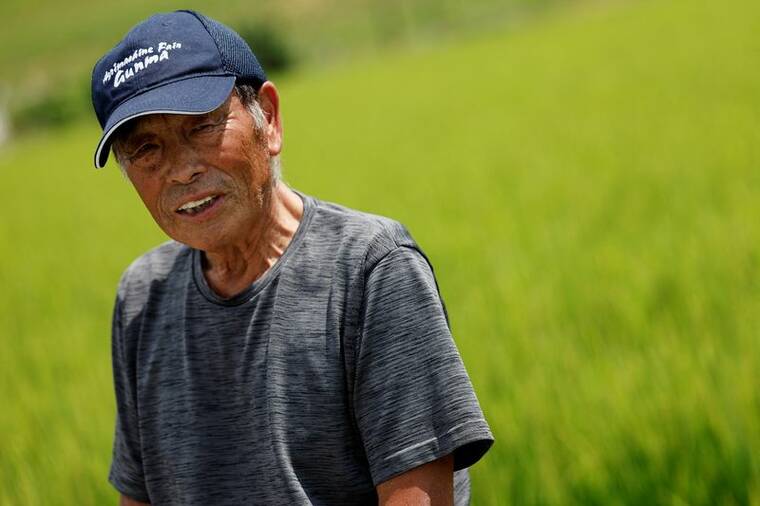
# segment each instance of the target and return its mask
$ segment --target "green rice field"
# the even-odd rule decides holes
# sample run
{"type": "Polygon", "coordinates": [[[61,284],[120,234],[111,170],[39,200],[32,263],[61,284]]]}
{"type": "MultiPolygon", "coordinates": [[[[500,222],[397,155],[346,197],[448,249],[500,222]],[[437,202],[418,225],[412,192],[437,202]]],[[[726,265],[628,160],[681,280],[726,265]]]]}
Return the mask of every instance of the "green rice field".
{"type": "MultiPolygon", "coordinates": [[[[408,228],[433,262],[456,340],[497,441],[473,471],[473,505],[760,505],[760,3],[747,0],[634,0],[561,4],[507,32],[490,31],[461,40],[381,53],[372,58],[293,75],[280,82],[285,129],[284,178],[293,187],[324,199],[398,219],[408,228]]],[[[110,319],[116,284],[123,269],[138,255],[165,239],[113,162],[101,172],[92,169],[92,154],[99,133],[94,116],[91,121],[21,139],[0,151],[0,491],[0,505],[115,504],[118,497],[107,481],[115,412],[110,363],[110,319]]]]}

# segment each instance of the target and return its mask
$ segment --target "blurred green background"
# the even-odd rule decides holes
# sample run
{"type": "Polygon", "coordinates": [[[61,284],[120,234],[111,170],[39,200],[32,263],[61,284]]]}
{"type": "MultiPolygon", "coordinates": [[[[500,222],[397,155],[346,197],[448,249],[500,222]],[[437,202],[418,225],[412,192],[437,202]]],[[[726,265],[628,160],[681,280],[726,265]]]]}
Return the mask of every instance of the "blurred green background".
{"type": "MultiPolygon", "coordinates": [[[[193,6],[241,30],[267,58],[281,92],[285,127],[284,178],[295,188],[327,200],[392,217],[406,224],[433,262],[456,339],[498,443],[473,470],[473,504],[579,504],[760,505],[760,4],[749,0],[557,0],[275,1],[234,2],[160,2],[160,10],[193,6]]],[[[107,482],[114,418],[110,357],[110,315],[118,276],[134,257],[165,239],[113,163],[100,172],[92,169],[92,151],[100,133],[88,102],[91,64],[133,25],[154,10],[155,2],[66,2],[5,0],[0,8],[4,26],[0,39],[0,175],[3,191],[0,208],[0,505],[115,504],[116,494],[107,482]]]]}

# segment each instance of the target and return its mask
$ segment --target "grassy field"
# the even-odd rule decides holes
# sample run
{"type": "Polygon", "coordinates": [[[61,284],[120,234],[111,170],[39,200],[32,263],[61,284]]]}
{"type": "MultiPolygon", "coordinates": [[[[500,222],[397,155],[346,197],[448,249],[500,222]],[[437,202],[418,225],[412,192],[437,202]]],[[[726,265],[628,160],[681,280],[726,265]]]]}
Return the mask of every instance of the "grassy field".
{"type": "Polygon", "coordinates": [[[350,54],[358,50],[395,43],[406,37],[420,38],[421,34],[408,31],[447,30],[456,32],[469,28],[503,22],[505,14],[517,10],[537,8],[557,0],[475,0],[465,3],[458,0],[355,0],[351,2],[340,2],[333,0],[292,0],[288,2],[273,0],[260,0],[254,4],[244,0],[227,0],[223,2],[211,2],[207,0],[163,0],[159,5],[149,0],[133,0],[126,2],[107,0],[95,3],[84,0],[69,0],[66,7],[71,16],[62,16],[55,0],[4,0],[0,6],[0,16],[7,22],[0,36],[0,81],[15,84],[34,85],[37,80],[44,79],[59,82],[61,77],[71,77],[83,73],[88,76],[95,59],[116,43],[127,30],[142,19],[158,11],[166,12],[177,9],[196,9],[237,28],[264,23],[282,32],[293,49],[303,57],[321,64],[328,60],[331,53],[350,54]]]}
{"type": "MultiPolygon", "coordinates": [[[[746,0],[643,0],[566,7],[503,36],[488,35],[455,45],[382,56],[372,61],[299,76],[281,83],[286,133],[284,176],[294,187],[325,199],[393,217],[405,223],[433,261],[457,341],[498,443],[473,470],[473,504],[579,504],[760,505],[760,66],[760,4],[746,0]]],[[[109,320],[115,285],[123,268],[141,252],[164,239],[116,167],[92,171],[91,154],[98,132],[93,122],[24,140],[5,151],[0,161],[4,193],[0,211],[0,504],[108,504],[116,499],[107,481],[114,408],[110,372],[109,320]]]]}
{"type": "Polygon", "coordinates": [[[56,0],[4,0],[0,5],[0,19],[5,20],[0,36],[0,121],[7,108],[14,120],[36,105],[65,107],[61,115],[67,118],[83,116],[76,113],[85,109],[89,112],[87,86],[94,61],[118,41],[129,28],[159,10],[196,9],[237,29],[253,45],[258,57],[272,57],[272,45],[283,49],[274,53],[287,55],[290,70],[327,66],[368,56],[395,47],[430,45],[473,31],[493,30],[506,24],[514,25],[530,15],[562,0],[365,0],[346,2],[332,0],[259,0],[253,4],[246,0],[227,0],[220,2],[205,0],[163,0],[159,6],[152,0],[104,1],[69,0],[66,5],[67,15],[62,17],[56,0]]]}

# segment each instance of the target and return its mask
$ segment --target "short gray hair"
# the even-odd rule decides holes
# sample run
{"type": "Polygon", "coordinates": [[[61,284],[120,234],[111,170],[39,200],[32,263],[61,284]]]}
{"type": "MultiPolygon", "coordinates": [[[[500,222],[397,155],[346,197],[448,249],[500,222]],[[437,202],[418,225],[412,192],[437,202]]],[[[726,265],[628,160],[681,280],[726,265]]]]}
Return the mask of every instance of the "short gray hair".
{"type": "MultiPolygon", "coordinates": [[[[234,89],[236,93],[240,98],[242,103],[251,115],[257,135],[262,135],[266,127],[266,118],[264,112],[261,107],[256,89],[252,85],[246,84],[236,84],[234,89]]],[[[269,157],[269,164],[271,175],[272,186],[276,186],[281,179],[281,163],[279,154],[269,157]]],[[[119,139],[117,136],[111,146],[112,152],[123,175],[127,176],[118,148],[119,139]]]]}

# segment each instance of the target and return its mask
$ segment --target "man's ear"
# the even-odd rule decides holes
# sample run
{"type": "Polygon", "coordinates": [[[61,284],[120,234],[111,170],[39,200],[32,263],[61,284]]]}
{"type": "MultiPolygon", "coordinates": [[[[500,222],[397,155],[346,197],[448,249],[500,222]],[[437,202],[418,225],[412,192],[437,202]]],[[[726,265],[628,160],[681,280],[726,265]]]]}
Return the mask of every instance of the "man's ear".
{"type": "Polygon", "coordinates": [[[275,86],[271,81],[267,81],[258,89],[258,99],[266,120],[265,131],[270,156],[276,156],[281,152],[283,140],[283,132],[280,111],[279,95],[275,86]]]}

